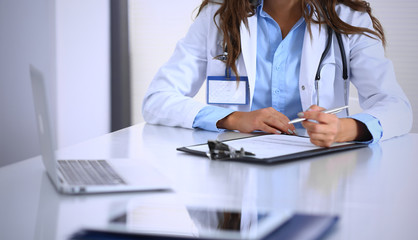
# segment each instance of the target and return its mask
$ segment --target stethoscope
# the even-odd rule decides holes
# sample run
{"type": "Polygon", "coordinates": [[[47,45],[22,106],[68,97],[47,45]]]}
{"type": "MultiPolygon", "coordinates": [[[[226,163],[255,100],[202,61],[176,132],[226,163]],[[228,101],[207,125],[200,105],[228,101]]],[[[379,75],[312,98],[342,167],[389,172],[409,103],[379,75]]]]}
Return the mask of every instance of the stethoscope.
{"type": "MultiPolygon", "coordinates": [[[[327,30],[328,34],[326,46],[321,56],[319,64],[316,72],[315,79],[315,88],[317,95],[317,101],[316,105],[320,107],[319,82],[321,78],[320,72],[321,74],[322,64],[325,58],[328,54],[331,47],[332,38],[333,32],[337,35],[336,36],[341,55],[343,68],[342,76],[344,81],[344,97],[345,105],[348,106],[348,80],[347,82],[348,76],[347,63],[344,45],[342,41],[341,33],[336,32],[329,26],[327,26],[327,30]]],[[[227,47],[225,46],[223,54],[215,58],[224,62],[226,61],[227,57],[227,47]]],[[[231,74],[231,69],[228,67],[226,67],[225,72],[226,77],[230,78],[231,74]]],[[[347,116],[349,115],[347,107],[346,112],[347,116]]]]}
{"type": "MultiPolygon", "coordinates": [[[[347,82],[348,76],[347,63],[344,45],[342,41],[342,38],[340,33],[336,32],[329,26],[327,26],[328,36],[326,46],[321,56],[321,57],[317,70],[315,77],[315,88],[317,95],[317,101],[316,105],[319,106],[320,101],[319,88],[319,82],[321,77],[320,75],[323,61],[328,54],[331,47],[332,37],[333,31],[336,35],[336,36],[341,55],[343,68],[342,76],[344,81],[344,98],[345,104],[347,107],[348,103],[348,80],[347,82]]],[[[346,111],[347,116],[349,115],[348,110],[346,107],[346,111]]]]}

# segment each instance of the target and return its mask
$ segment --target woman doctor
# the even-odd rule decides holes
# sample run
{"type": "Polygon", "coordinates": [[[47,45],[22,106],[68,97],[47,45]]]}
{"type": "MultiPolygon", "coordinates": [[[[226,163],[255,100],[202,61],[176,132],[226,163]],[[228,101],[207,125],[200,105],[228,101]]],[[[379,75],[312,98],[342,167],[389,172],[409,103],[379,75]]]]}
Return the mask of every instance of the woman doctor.
{"type": "Polygon", "coordinates": [[[408,133],[412,124],[412,113],[409,101],[396,81],[392,64],[384,55],[385,36],[379,21],[372,15],[368,2],[353,0],[226,0],[222,1],[204,0],[200,7],[198,15],[185,37],[179,41],[171,58],[158,72],[151,83],[144,99],[143,110],[144,119],[150,123],[189,128],[198,128],[215,131],[222,129],[237,130],[243,132],[261,131],[278,134],[282,133],[296,134],[295,126],[288,123],[291,118],[302,117],[309,119],[302,122],[313,144],[326,147],[335,142],[361,141],[370,143],[408,133]],[[358,89],[360,105],[364,112],[350,116],[346,112],[335,115],[321,112],[322,110],[348,105],[348,80],[358,89]],[[206,80],[207,84],[207,105],[192,99],[206,80]]]}

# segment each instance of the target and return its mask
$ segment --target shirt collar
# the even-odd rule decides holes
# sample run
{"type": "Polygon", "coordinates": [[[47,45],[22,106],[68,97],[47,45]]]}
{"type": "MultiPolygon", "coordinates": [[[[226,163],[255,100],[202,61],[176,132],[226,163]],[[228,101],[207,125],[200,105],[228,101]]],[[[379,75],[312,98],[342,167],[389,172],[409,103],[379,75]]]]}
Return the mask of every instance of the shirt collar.
{"type": "Polygon", "coordinates": [[[259,0],[257,8],[257,12],[260,16],[265,17],[269,16],[268,15],[267,13],[263,11],[264,1],[265,0],[259,0]]]}

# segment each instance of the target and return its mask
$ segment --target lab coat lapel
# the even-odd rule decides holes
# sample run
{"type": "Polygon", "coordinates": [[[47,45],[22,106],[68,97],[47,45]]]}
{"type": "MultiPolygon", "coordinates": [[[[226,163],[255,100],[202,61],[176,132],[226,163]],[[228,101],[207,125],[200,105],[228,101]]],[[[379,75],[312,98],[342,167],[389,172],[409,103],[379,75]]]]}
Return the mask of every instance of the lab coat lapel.
{"type": "Polygon", "coordinates": [[[250,107],[252,104],[255,84],[256,72],[256,63],[257,41],[257,15],[248,18],[248,22],[249,30],[248,30],[243,22],[240,27],[241,44],[242,54],[244,62],[245,70],[246,68],[249,83],[250,97],[250,107]]]}
{"type": "Polygon", "coordinates": [[[319,64],[322,53],[325,48],[327,39],[327,35],[326,26],[322,25],[320,30],[319,28],[320,24],[311,24],[312,37],[311,37],[307,28],[305,29],[305,33],[302,52],[301,61],[300,71],[299,86],[301,99],[302,109],[306,110],[309,107],[316,102],[314,98],[315,90],[314,83],[315,79],[315,75],[319,64]]]}

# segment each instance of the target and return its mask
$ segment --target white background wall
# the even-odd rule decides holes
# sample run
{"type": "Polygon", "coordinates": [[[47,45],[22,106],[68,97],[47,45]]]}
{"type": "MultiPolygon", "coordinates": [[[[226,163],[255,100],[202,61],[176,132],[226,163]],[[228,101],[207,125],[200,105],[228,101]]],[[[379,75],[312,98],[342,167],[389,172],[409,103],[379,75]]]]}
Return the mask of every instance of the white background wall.
{"type": "Polygon", "coordinates": [[[370,0],[371,5],[374,10],[374,14],[378,17],[382,24],[387,35],[387,43],[386,56],[393,61],[398,82],[399,82],[411,102],[414,113],[414,123],[412,132],[418,133],[418,1],[414,0],[399,0],[395,1],[391,0],[370,0]]]}
{"type": "Polygon", "coordinates": [[[74,144],[108,132],[110,128],[109,83],[109,0],[0,0],[0,158],[0,166],[29,158],[40,154],[29,74],[29,64],[32,64],[44,72],[53,117],[56,122],[58,130],[58,146],[61,147],[74,144]]]}
{"type": "MultiPolygon", "coordinates": [[[[167,61],[173,52],[177,41],[184,37],[197,12],[193,11],[200,5],[201,0],[179,0],[175,1],[169,0],[148,1],[144,0],[129,0],[129,29],[130,37],[132,92],[131,91],[132,101],[132,122],[137,123],[144,120],[141,113],[142,101],[149,84],[159,68],[162,65],[167,61]]],[[[204,94],[200,92],[198,98],[203,100],[204,94]]]]}
{"type": "Polygon", "coordinates": [[[62,147],[74,144],[109,132],[110,127],[110,18],[109,0],[56,0],[56,36],[57,84],[56,92],[57,100],[57,112],[58,146],[62,147]]]}
{"type": "MultiPolygon", "coordinates": [[[[200,4],[201,0],[181,0],[177,1],[163,0],[156,1],[130,0],[130,14],[131,66],[133,86],[132,103],[133,123],[143,121],[141,114],[142,99],[149,83],[158,69],[171,55],[177,41],[184,36],[189,26],[192,22],[193,10],[200,4]]],[[[418,133],[418,43],[418,0],[370,0],[374,13],[382,23],[387,35],[388,44],[386,54],[393,61],[398,80],[412,103],[415,121],[412,132],[418,133]]],[[[204,94],[201,90],[197,98],[204,102],[204,94]]],[[[355,91],[351,94],[355,98],[355,91]]]]}
{"type": "MultiPolygon", "coordinates": [[[[32,92],[29,77],[29,63],[33,64],[43,71],[47,81],[47,92],[55,88],[55,82],[51,80],[55,74],[54,69],[55,43],[54,39],[55,35],[55,4],[53,0],[0,0],[0,166],[40,154],[39,148],[34,109],[32,101],[32,92]]],[[[53,103],[55,102],[54,94],[49,96],[53,103]]]]}

